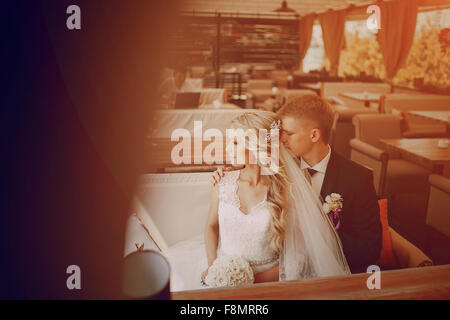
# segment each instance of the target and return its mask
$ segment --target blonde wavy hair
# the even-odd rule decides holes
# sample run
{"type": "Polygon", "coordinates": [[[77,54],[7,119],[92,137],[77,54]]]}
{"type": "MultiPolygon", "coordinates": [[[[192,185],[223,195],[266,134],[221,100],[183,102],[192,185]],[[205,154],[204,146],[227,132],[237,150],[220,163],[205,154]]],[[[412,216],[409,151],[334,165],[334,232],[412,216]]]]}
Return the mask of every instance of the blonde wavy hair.
{"type": "MultiPolygon", "coordinates": [[[[269,180],[270,182],[267,197],[267,202],[271,208],[270,212],[272,213],[271,226],[274,232],[271,241],[271,245],[276,251],[281,252],[283,245],[286,226],[286,215],[288,203],[286,196],[288,193],[287,187],[288,189],[289,180],[285,171],[285,162],[280,152],[279,155],[279,168],[278,172],[269,176],[269,180]]],[[[269,134],[272,123],[277,120],[276,116],[274,113],[266,111],[262,111],[257,113],[249,112],[238,116],[232,120],[232,124],[234,127],[241,128],[245,130],[252,129],[266,129],[269,134]]],[[[267,143],[267,152],[269,156],[271,153],[271,143],[267,143]]]]}

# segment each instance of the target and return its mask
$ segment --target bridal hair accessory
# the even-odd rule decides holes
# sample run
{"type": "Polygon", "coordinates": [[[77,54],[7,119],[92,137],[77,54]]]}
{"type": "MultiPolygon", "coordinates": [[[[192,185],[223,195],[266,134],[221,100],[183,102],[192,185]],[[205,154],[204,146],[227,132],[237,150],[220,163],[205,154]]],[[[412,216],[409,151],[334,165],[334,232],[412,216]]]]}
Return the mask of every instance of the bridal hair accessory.
{"type": "Polygon", "coordinates": [[[247,260],[240,256],[221,256],[215,260],[213,264],[209,267],[208,272],[203,283],[211,287],[237,286],[254,283],[254,277],[253,270],[247,260]]]}
{"type": "Polygon", "coordinates": [[[325,201],[323,205],[323,209],[325,213],[329,215],[331,221],[332,221],[334,226],[336,230],[338,230],[340,226],[340,214],[342,210],[343,206],[343,201],[344,201],[341,195],[336,193],[332,193],[332,194],[326,196],[325,201]]]}
{"type": "MultiPolygon", "coordinates": [[[[281,128],[281,120],[277,120],[272,122],[270,128],[272,129],[269,131],[276,130],[280,130],[281,128]]],[[[271,136],[270,134],[266,134],[265,140],[267,143],[271,141],[271,136]]]]}

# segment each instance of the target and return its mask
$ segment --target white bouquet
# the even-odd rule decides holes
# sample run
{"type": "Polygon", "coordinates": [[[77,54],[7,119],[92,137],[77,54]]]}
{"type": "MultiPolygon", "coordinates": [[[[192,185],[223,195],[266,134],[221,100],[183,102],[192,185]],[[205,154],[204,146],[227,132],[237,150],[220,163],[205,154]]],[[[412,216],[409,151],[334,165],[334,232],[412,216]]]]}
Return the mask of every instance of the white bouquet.
{"type": "Polygon", "coordinates": [[[252,284],[254,281],[254,277],[253,270],[250,265],[248,261],[244,258],[240,256],[221,256],[215,260],[208,270],[208,274],[205,278],[205,282],[207,286],[213,287],[236,286],[248,284],[252,284]]]}

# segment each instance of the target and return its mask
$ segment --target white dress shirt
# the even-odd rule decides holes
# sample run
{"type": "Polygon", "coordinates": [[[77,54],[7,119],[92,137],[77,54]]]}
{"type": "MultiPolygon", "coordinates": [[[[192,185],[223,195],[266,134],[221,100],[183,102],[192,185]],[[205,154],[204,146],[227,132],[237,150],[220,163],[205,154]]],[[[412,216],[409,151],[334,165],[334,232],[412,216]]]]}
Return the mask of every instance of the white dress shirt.
{"type": "Polygon", "coordinates": [[[312,167],[302,158],[301,159],[301,168],[302,170],[310,168],[315,170],[317,171],[311,178],[311,182],[313,189],[316,193],[320,195],[320,193],[323,183],[328,163],[330,159],[331,153],[331,149],[329,145],[328,146],[329,150],[327,154],[322,160],[312,167]]]}

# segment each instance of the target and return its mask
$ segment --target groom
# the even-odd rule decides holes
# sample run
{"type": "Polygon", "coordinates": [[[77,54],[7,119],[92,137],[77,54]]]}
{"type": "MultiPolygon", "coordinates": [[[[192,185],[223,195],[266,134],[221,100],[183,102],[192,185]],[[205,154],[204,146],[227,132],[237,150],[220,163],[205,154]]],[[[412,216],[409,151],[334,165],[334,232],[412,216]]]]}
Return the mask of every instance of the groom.
{"type": "MultiPolygon", "coordinates": [[[[332,219],[342,243],[345,256],[352,273],[365,273],[369,265],[374,265],[379,257],[382,243],[382,235],[378,204],[371,171],[335,153],[328,143],[333,120],[333,114],[328,104],[321,98],[315,95],[307,95],[288,101],[278,112],[278,116],[282,121],[281,140],[290,153],[299,158],[301,168],[308,171],[307,175],[314,191],[324,199],[333,193],[339,193],[343,200],[343,207],[338,218],[332,219]]],[[[223,174],[222,170],[217,170],[213,176],[214,181],[219,181],[223,174]]]]}

